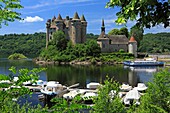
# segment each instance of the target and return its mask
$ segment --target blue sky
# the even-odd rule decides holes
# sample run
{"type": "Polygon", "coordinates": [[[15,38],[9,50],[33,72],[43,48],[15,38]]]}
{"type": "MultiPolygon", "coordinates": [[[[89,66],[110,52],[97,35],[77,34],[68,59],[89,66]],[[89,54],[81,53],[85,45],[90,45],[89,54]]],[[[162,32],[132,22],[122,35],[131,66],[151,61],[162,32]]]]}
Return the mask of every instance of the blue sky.
{"type": "MultiPolygon", "coordinates": [[[[106,3],[110,0],[21,0],[21,4],[25,7],[22,9],[18,11],[22,14],[21,17],[25,20],[21,21],[9,22],[9,23],[8,27],[3,25],[1,29],[0,30],[0,35],[14,33],[20,34],[23,33],[45,32],[45,24],[47,20],[47,19],[51,19],[55,14],[56,18],[60,12],[62,18],[65,18],[66,16],[73,17],[74,13],[77,11],[80,17],[83,13],[88,23],[87,32],[89,33],[100,34],[101,22],[103,18],[105,20],[106,32],[107,32],[114,28],[120,28],[124,26],[116,25],[115,21],[116,19],[116,15],[115,13],[117,12],[118,8],[105,8],[106,3]]],[[[150,29],[145,29],[145,33],[170,32],[170,27],[165,29],[164,29],[162,25],[160,25],[150,29]]],[[[128,29],[134,25],[134,22],[129,21],[127,24],[128,29]]]]}

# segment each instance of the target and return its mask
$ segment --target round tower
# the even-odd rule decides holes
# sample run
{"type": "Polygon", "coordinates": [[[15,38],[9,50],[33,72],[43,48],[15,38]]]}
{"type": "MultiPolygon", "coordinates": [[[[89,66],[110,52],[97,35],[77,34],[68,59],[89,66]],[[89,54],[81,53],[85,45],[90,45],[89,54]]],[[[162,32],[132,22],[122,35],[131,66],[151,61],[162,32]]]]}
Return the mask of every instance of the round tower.
{"type": "Polygon", "coordinates": [[[49,19],[46,23],[46,48],[48,48],[49,38],[50,32],[49,34],[51,24],[51,20],[49,19]]]}
{"type": "Polygon", "coordinates": [[[72,36],[71,34],[71,40],[73,44],[80,43],[81,43],[81,21],[79,17],[77,11],[74,15],[74,16],[71,22],[72,28],[72,34],[71,32],[72,36]]]}
{"type": "Polygon", "coordinates": [[[129,41],[128,47],[129,53],[135,54],[134,55],[136,58],[137,56],[137,42],[134,37],[135,36],[131,36],[130,40],[129,41]]]}
{"type": "Polygon", "coordinates": [[[81,20],[81,43],[84,43],[86,40],[86,35],[87,29],[86,31],[87,26],[87,22],[83,14],[80,20],[81,20]]]}
{"type": "Polygon", "coordinates": [[[55,30],[59,30],[58,31],[60,30],[63,31],[63,24],[64,26],[63,20],[60,14],[59,14],[57,19],[55,19],[55,21],[57,29],[55,30]]]}

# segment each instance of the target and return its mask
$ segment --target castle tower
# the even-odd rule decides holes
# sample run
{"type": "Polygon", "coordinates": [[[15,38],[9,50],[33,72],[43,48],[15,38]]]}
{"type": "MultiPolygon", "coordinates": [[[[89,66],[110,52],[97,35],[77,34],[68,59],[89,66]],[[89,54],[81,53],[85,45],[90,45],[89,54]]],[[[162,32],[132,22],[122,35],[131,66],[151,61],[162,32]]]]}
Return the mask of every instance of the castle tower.
{"type": "Polygon", "coordinates": [[[56,26],[56,30],[58,30],[59,32],[59,30],[63,31],[63,23],[64,25],[63,20],[60,14],[59,14],[57,19],[55,19],[56,26]]]}
{"type": "Polygon", "coordinates": [[[86,40],[86,34],[87,30],[86,32],[87,24],[86,20],[83,14],[80,20],[81,20],[81,43],[84,43],[86,40]]]}
{"type": "Polygon", "coordinates": [[[50,31],[51,21],[50,18],[46,23],[46,49],[48,46],[50,36],[49,38],[49,36],[50,32],[49,34],[50,31]]]}
{"type": "Polygon", "coordinates": [[[80,43],[81,43],[81,21],[79,17],[77,11],[74,15],[74,16],[71,22],[72,28],[72,34],[71,32],[72,36],[71,39],[73,44],[80,43]]]}
{"type": "Polygon", "coordinates": [[[129,41],[128,47],[129,53],[135,54],[134,55],[136,58],[137,56],[137,42],[134,37],[135,36],[131,36],[130,40],[129,41]]]}

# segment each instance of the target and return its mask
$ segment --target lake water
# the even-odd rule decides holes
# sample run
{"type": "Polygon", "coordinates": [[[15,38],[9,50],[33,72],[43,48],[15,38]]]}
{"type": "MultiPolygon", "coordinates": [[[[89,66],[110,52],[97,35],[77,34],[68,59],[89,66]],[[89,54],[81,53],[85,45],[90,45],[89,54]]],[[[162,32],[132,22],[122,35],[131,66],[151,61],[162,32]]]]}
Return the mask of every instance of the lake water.
{"type": "MultiPolygon", "coordinates": [[[[142,82],[147,83],[145,82],[151,81],[154,73],[160,70],[161,67],[140,67],[136,68],[130,67],[125,67],[122,65],[111,65],[93,66],[95,65],[87,66],[80,66],[76,65],[76,66],[65,65],[62,65],[58,66],[46,66],[47,70],[43,72],[40,73],[40,79],[46,81],[51,81],[49,80],[57,81],[67,86],[72,85],[76,83],[80,83],[80,87],[85,88],[87,83],[92,82],[98,82],[103,83],[104,79],[105,81],[106,76],[113,77],[114,77],[114,79],[121,83],[128,83],[133,86],[135,86],[138,84],[136,83],[142,82]]],[[[6,59],[7,58],[0,58],[0,74],[8,74],[11,72],[8,70],[11,66],[15,66],[18,69],[23,68],[27,68],[31,69],[33,68],[42,67],[40,66],[35,64],[31,59],[23,60],[14,60],[14,61],[6,59]]],[[[31,98],[27,99],[30,101],[28,102],[33,102],[33,105],[35,105],[39,103],[42,105],[45,105],[46,103],[38,101],[38,94],[34,94],[31,98]]]]}

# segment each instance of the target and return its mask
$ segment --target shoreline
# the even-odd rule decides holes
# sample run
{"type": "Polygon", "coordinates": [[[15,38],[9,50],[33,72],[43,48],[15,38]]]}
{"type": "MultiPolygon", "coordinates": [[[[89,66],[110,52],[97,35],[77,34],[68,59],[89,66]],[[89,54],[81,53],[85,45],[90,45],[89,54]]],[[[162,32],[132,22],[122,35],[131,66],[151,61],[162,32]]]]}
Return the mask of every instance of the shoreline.
{"type": "Polygon", "coordinates": [[[34,62],[39,65],[112,65],[119,64],[123,64],[123,62],[112,62],[114,61],[110,62],[109,61],[107,62],[108,61],[104,62],[101,61],[97,62],[83,61],[73,60],[75,61],[66,62],[52,61],[47,61],[34,59],[33,62],[34,62]]]}

